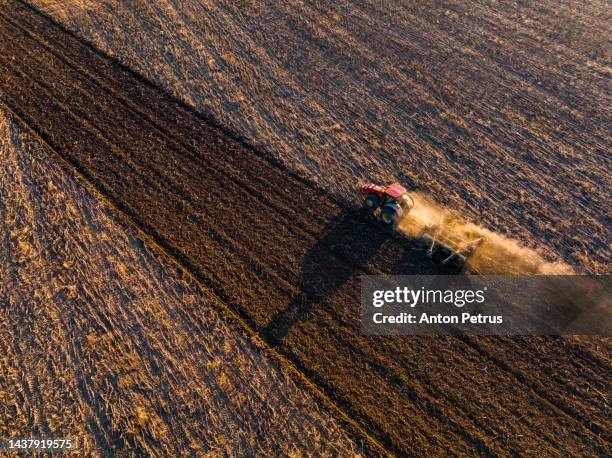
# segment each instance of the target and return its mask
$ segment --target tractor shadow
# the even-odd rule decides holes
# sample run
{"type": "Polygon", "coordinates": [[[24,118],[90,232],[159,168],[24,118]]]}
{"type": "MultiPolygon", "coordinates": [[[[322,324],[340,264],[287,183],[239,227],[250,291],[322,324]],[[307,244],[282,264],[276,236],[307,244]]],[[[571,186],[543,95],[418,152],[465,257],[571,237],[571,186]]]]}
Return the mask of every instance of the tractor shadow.
{"type": "MultiPolygon", "coordinates": [[[[347,283],[353,281],[359,276],[368,273],[363,267],[373,264],[376,270],[383,273],[399,275],[456,273],[453,268],[442,267],[438,264],[426,258],[423,250],[413,241],[396,233],[373,218],[368,211],[361,209],[349,209],[342,212],[328,225],[322,238],[307,252],[302,261],[300,280],[300,292],[292,297],[287,306],[273,317],[262,331],[263,336],[270,342],[277,345],[281,343],[292,327],[316,308],[322,305],[347,283]]],[[[354,292],[354,297],[358,298],[360,291],[354,292]]]]}
{"type": "Polygon", "coordinates": [[[274,316],[263,331],[263,335],[273,343],[280,344],[293,325],[302,319],[316,306],[324,302],[346,283],[361,273],[357,266],[366,264],[377,254],[381,247],[393,234],[374,221],[368,221],[364,211],[351,209],[342,212],[328,225],[322,238],[307,252],[302,261],[300,280],[300,292],[292,297],[288,305],[274,316]]]}

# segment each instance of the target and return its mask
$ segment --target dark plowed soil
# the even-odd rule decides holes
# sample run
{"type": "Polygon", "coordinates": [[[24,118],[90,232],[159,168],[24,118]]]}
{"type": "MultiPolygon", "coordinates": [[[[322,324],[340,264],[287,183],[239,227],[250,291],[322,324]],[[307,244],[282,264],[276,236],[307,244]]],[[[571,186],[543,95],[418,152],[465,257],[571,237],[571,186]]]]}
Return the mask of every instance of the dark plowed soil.
{"type": "Polygon", "coordinates": [[[234,140],[209,123],[15,1],[3,0],[0,4],[0,99],[24,122],[31,126],[58,154],[74,166],[134,222],[148,233],[248,322],[271,345],[283,353],[344,410],[391,451],[409,454],[609,454],[610,422],[606,412],[607,360],[587,343],[560,339],[374,338],[358,334],[359,275],[367,273],[444,273],[408,240],[386,232],[358,211],[288,172],[273,161],[234,140]]]}

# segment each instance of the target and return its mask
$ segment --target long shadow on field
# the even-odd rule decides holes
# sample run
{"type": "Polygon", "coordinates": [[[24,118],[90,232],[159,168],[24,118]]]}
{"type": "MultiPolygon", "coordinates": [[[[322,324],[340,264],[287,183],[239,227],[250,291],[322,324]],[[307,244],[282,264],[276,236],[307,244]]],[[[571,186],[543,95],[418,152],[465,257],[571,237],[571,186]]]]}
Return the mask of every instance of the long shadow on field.
{"type": "MultiPolygon", "coordinates": [[[[327,228],[318,243],[309,250],[302,261],[300,292],[293,297],[286,308],[275,315],[264,329],[263,334],[271,343],[280,344],[293,325],[302,319],[316,307],[330,301],[332,296],[347,283],[354,280],[358,276],[370,271],[395,275],[439,275],[459,273],[460,268],[455,266],[443,266],[425,256],[425,249],[414,241],[395,233],[370,217],[366,211],[350,209],[341,212],[327,228]]],[[[356,283],[353,297],[359,299],[359,287],[356,283]]]]}
{"type": "Polygon", "coordinates": [[[274,316],[263,331],[263,335],[273,343],[280,343],[295,323],[299,321],[315,307],[330,297],[347,282],[364,272],[357,267],[365,265],[374,258],[386,241],[392,237],[391,231],[370,220],[359,210],[345,210],[328,226],[320,241],[309,250],[302,261],[301,280],[301,291],[293,297],[287,307],[274,316]]]}

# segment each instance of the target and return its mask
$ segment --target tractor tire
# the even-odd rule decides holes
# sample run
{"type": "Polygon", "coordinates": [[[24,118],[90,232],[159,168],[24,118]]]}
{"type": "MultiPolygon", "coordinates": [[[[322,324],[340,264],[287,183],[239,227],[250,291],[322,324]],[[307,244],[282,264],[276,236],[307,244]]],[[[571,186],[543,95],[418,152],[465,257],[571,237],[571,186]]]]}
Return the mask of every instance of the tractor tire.
{"type": "Polygon", "coordinates": [[[364,205],[365,207],[370,209],[373,210],[379,207],[380,203],[380,198],[378,195],[374,194],[369,194],[366,198],[364,205]]]}
{"type": "Polygon", "coordinates": [[[399,205],[395,204],[384,205],[381,210],[380,217],[383,223],[390,226],[395,225],[400,220],[403,215],[403,209],[399,205]]]}

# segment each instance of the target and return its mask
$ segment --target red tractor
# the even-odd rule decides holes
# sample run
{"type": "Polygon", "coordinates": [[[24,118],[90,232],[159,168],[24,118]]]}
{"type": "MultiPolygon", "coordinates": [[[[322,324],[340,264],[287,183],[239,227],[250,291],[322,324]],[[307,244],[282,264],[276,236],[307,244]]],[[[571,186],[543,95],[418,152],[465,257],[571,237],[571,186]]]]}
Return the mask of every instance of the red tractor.
{"type": "Polygon", "coordinates": [[[364,197],[364,206],[373,211],[374,215],[388,225],[394,225],[401,220],[404,213],[409,211],[414,205],[413,199],[407,194],[407,190],[398,183],[394,183],[387,186],[383,187],[370,183],[362,186],[361,190],[364,197]]]}

